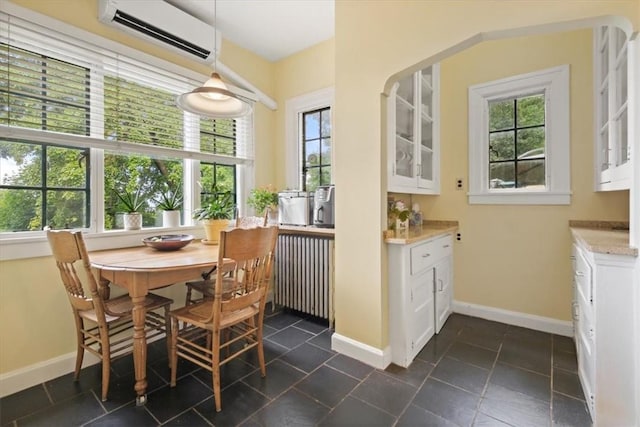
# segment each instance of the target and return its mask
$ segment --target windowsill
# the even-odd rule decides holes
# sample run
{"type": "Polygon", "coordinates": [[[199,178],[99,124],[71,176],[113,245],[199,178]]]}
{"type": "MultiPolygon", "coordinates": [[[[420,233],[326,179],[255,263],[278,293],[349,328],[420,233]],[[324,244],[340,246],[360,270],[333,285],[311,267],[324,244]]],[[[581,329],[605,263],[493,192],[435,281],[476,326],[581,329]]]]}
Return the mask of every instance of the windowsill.
{"type": "MultiPolygon", "coordinates": [[[[140,230],[130,231],[120,230],[97,233],[87,233],[84,235],[87,248],[88,251],[112,249],[116,248],[138,246],[142,245],[141,240],[145,237],[152,236],[158,234],[192,234],[196,238],[204,238],[204,231],[201,225],[190,225],[173,228],[145,228],[140,230]]],[[[4,261],[42,257],[46,257],[51,255],[51,251],[44,232],[34,232],[33,235],[15,238],[6,238],[0,239],[0,261],[4,261]]]]}
{"type": "Polygon", "coordinates": [[[511,191],[507,190],[493,193],[468,193],[468,200],[469,204],[490,204],[513,205],[569,205],[571,201],[571,193],[560,192],[554,193],[550,192],[538,193],[511,191]]]}

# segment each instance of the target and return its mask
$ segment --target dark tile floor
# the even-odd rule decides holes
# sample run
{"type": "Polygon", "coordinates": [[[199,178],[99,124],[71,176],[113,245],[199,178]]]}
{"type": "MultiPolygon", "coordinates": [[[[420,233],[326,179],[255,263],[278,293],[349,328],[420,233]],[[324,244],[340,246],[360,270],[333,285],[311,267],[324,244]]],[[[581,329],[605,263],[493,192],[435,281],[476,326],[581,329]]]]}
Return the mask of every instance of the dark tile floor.
{"type": "Polygon", "coordinates": [[[591,426],[578,378],[574,345],[571,339],[457,314],[451,316],[441,332],[428,343],[407,370],[393,365],[384,370],[378,370],[330,350],[330,338],[332,331],[322,324],[289,312],[279,312],[266,318],[265,349],[268,363],[266,379],[260,378],[254,354],[228,363],[221,374],[223,411],[215,413],[210,373],[181,360],[179,367],[179,381],[175,388],[168,387],[169,372],[164,344],[158,341],[150,345],[148,370],[149,392],[146,407],[135,407],[133,391],[133,366],[130,358],[121,359],[114,364],[108,402],[99,401],[100,373],[98,365],[84,369],[79,383],[74,383],[70,374],[6,397],[0,400],[0,425],[85,426],[223,426],[228,425],[261,426],[352,425],[375,426],[591,426]]]}

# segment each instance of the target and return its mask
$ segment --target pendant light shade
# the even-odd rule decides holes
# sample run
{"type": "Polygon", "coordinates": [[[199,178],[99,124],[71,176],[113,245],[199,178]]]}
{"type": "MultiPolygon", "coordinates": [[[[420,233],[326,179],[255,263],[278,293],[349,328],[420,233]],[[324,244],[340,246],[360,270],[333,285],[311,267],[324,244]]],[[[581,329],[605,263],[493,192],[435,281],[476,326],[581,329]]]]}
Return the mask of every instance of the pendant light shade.
{"type": "MultiPolygon", "coordinates": [[[[209,78],[202,87],[196,88],[190,92],[177,96],[176,101],[178,107],[185,111],[199,115],[214,118],[238,118],[249,114],[252,110],[252,100],[230,91],[219,75],[216,71],[217,57],[217,51],[214,55],[214,70],[209,78]]],[[[214,30],[216,23],[216,0],[213,1],[214,14],[214,30]]],[[[214,32],[214,45],[217,49],[217,29],[214,32]]]]}
{"type": "Polygon", "coordinates": [[[190,92],[178,96],[176,102],[179,107],[185,111],[193,113],[202,116],[217,118],[231,118],[242,117],[252,112],[252,106],[250,100],[230,91],[217,73],[213,72],[210,79],[207,80],[202,87],[196,88],[190,92]]]}

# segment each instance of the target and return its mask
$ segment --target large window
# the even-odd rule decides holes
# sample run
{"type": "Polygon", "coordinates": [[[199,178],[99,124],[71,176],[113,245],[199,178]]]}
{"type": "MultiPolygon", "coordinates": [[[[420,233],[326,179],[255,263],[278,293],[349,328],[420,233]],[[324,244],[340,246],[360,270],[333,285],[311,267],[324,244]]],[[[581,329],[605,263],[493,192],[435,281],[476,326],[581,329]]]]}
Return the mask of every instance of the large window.
{"type": "Polygon", "coordinates": [[[245,190],[238,183],[252,180],[240,175],[253,174],[252,117],[240,119],[205,119],[182,111],[175,106],[176,95],[190,90],[201,83],[195,78],[185,78],[182,74],[193,75],[189,70],[182,73],[163,69],[158,61],[144,62],[0,13],[0,33],[5,43],[0,43],[0,105],[0,126],[3,130],[0,142],[0,239],[7,239],[42,230],[46,226],[57,228],[80,228],[95,233],[122,228],[123,207],[115,192],[136,192],[142,200],[143,227],[162,227],[158,210],[160,194],[168,188],[176,189],[184,195],[183,224],[190,224],[190,213],[199,206],[201,197],[209,197],[211,191],[232,192],[237,203],[242,203],[245,190]]]}
{"type": "Polygon", "coordinates": [[[569,140],[569,66],[562,66],[473,86],[469,88],[469,176],[470,182],[469,203],[476,204],[568,204],[570,200],[569,140]]]}

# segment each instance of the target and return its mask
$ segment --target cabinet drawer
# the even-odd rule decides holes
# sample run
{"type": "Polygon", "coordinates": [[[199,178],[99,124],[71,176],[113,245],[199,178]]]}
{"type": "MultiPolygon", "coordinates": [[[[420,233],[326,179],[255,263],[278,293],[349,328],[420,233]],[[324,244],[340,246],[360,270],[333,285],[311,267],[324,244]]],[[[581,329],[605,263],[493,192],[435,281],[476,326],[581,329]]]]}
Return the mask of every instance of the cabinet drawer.
{"type": "Polygon", "coordinates": [[[421,244],[410,249],[410,267],[412,275],[418,274],[428,268],[443,257],[452,254],[452,248],[453,240],[451,235],[447,235],[421,244]]]}
{"type": "Polygon", "coordinates": [[[435,242],[431,241],[417,246],[410,249],[410,267],[412,275],[418,274],[426,269],[436,261],[436,248],[435,242]]]}

